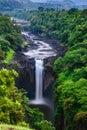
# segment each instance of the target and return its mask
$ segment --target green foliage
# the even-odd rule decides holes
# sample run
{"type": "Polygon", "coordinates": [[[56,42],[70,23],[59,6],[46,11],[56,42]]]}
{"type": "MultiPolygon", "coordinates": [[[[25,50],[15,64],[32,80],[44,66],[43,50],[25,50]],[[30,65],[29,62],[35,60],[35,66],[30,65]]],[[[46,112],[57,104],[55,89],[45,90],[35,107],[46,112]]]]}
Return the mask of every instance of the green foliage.
{"type": "Polygon", "coordinates": [[[85,36],[85,40],[87,37],[86,33],[87,31],[87,22],[84,21],[87,21],[87,16],[85,15],[84,15],[86,11],[86,10],[81,11],[73,8],[74,9],[72,9],[68,11],[63,10],[63,11],[48,10],[38,11],[30,11],[30,12],[28,11],[23,13],[23,16],[27,19],[29,20],[29,27],[30,31],[39,35],[43,37],[46,37],[44,36],[54,39],[56,39],[63,43],[67,46],[73,46],[71,45],[77,42],[83,42],[85,36]]]}
{"type": "Polygon", "coordinates": [[[0,72],[0,122],[7,123],[16,124],[21,121],[24,121],[25,114],[24,116],[24,111],[23,107],[21,103],[22,103],[22,93],[16,88],[15,83],[15,78],[18,77],[18,73],[14,70],[8,70],[3,68],[0,72]]]}
{"type": "MultiPolygon", "coordinates": [[[[10,57],[8,56],[9,54],[11,58],[11,54],[13,54],[12,49],[14,52],[17,48],[22,46],[23,40],[21,35],[21,31],[20,27],[16,26],[13,25],[11,20],[8,16],[4,16],[0,14],[0,61],[6,60],[7,63],[7,59],[10,59],[6,57],[10,57]]],[[[9,63],[9,60],[8,61],[9,63]]]]}
{"type": "Polygon", "coordinates": [[[0,37],[0,46],[2,47],[0,47],[2,51],[8,51],[10,47],[10,42],[6,40],[2,37],[0,37]]]}
{"type": "Polygon", "coordinates": [[[43,11],[45,9],[42,7],[38,7],[39,12],[40,11],[43,11]]]}
{"type": "Polygon", "coordinates": [[[15,78],[19,77],[18,76],[18,73],[14,70],[8,70],[4,68],[0,71],[0,123],[12,124],[28,127],[29,125],[29,123],[32,128],[36,128],[36,124],[41,121],[44,120],[44,116],[43,115],[38,109],[34,109],[30,108],[29,104],[29,100],[26,95],[27,94],[25,90],[18,90],[18,89],[15,85],[15,78]]]}
{"type": "Polygon", "coordinates": [[[9,65],[10,62],[10,60],[11,62],[14,56],[15,51],[14,53],[14,51],[10,49],[7,53],[6,56],[5,61],[4,59],[4,63],[8,63],[9,65]]]}
{"type": "Polygon", "coordinates": [[[37,125],[37,128],[35,129],[40,130],[55,130],[55,129],[52,125],[52,123],[47,121],[48,120],[44,120],[42,121],[37,123],[36,127],[37,125]]]}
{"type": "MultiPolygon", "coordinates": [[[[86,130],[87,124],[86,116],[87,112],[87,101],[86,103],[87,97],[87,41],[87,37],[86,33],[87,29],[87,22],[84,21],[87,19],[87,18],[83,13],[84,11],[73,10],[75,11],[73,13],[72,10],[68,11],[69,16],[66,14],[69,18],[68,20],[72,20],[71,21],[68,26],[70,30],[68,31],[68,35],[67,39],[69,40],[66,40],[66,37],[64,43],[68,48],[68,49],[64,56],[57,59],[54,64],[54,70],[56,73],[56,77],[57,77],[55,85],[54,90],[56,101],[58,103],[56,108],[55,117],[56,128],[60,130],[62,129],[63,130],[86,130]],[[73,28],[72,24],[73,25],[75,26],[73,28]],[[76,17],[77,15],[77,19],[76,17]],[[72,23],[73,20],[73,24],[72,23]]],[[[64,33],[66,30],[67,29],[64,29],[64,33]]],[[[64,22],[68,21],[66,20],[66,18],[64,22]]]]}
{"type": "Polygon", "coordinates": [[[16,126],[12,125],[2,124],[0,124],[0,129],[3,130],[32,130],[32,129],[25,127],[16,126]]]}
{"type": "Polygon", "coordinates": [[[86,130],[87,124],[87,111],[83,112],[79,112],[75,117],[75,120],[78,126],[79,123],[78,130],[83,129],[84,129],[84,126],[86,130]]]}
{"type": "Polygon", "coordinates": [[[26,93],[23,89],[22,91],[23,95],[22,96],[23,99],[22,103],[25,110],[26,121],[29,122],[30,126],[30,127],[35,128],[36,128],[36,124],[42,120],[44,120],[44,116],[43,113],[40,112],[39,109],[31,108],[29,106],[29,100],[26,96],[26,93]]]}

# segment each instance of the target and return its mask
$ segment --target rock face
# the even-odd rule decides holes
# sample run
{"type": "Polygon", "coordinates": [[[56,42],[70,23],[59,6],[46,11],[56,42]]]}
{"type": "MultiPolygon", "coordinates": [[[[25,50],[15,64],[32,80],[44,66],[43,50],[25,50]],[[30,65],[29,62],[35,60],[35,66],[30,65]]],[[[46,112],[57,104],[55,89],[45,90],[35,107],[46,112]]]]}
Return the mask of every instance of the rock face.
{"type": "Polygon", "coordinates": [[[54,79],[54,74],[53,70],[51,66],[47,66],[46,65],[45,70],[44,74],[45,72],[44,77],[44,93],[46,93],[50,88],[51,90],[51,88],[53,85],[55,78],[54,79]]]}
{"type": "Polygon", "coordinates": [[[19,74],[19,77],[16,81],[17,86],[20,90],[22,88],[26,90],[27,92],[27,96],[31,99],[33,99],[35,96],[35,73],[34,75],[35,69],[35,65],[34,61],[35,63],[34,59],[30,59],[30,61],[27,57],[20,53],[18,53],[17,55],[16,53],[15,60],[17,63],[17,68],[16,68],[19,74]]]}

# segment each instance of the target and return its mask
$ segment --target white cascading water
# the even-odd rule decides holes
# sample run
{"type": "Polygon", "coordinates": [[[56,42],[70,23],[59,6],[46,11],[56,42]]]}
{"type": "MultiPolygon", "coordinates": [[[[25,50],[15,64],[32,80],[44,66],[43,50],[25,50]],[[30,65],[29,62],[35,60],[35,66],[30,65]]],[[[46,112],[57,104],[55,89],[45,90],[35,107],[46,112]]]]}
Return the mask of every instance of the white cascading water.
{"type": "Polygon", "coordinates": [[[36,80],[36,92],[35,99],[37,102],[43,99],[43,60],[37,59],[35,59],[35,66],[36,70],[35,74],[36,80]]]}
{"type": "Polygon", "coordinates": [[[36,85],[35,89],[36,87],[35,95],[35,99],[33,100],[31,100],[31,104],[45,104],[45,101],[43,95],[43,74],[44,64],[44,60],[42,59],[35,59],[35,82],[36,80],[35,87],[36,85]]]}

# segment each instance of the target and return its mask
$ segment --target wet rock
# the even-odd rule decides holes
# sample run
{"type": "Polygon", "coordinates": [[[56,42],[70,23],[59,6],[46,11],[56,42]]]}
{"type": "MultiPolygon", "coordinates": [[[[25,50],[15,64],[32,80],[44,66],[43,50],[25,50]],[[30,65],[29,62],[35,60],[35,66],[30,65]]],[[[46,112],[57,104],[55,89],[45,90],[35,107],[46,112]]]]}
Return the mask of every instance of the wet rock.
{"type": "Polygon", "coordinates": [[[22,88],[26,90],[27,92],[27,97],[28,95],[29,99],[33,99],[35,96],[35,72],[34,74],[35,68],[35,63],[34,59],[29,59],[24,55],[20,53],[17,53],[15,57],[15,61],[16,61],[18,65],[16,69],[17,70],[19,74],[19,78],[17,78],[16,83],[16,84],[19,89],[23,89],[22,88]]]}

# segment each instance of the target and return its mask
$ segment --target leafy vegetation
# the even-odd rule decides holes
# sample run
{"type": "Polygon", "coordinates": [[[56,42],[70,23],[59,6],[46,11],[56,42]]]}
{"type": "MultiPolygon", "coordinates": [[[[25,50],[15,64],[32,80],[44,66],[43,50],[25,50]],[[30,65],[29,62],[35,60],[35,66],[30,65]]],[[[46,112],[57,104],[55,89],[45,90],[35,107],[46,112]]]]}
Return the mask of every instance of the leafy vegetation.
{"type": "Polygon", "coordinates": [[[15,26],[13,25],[11,20],[9,16],[3,16],[1,13],[0,15],[0,62],[4,61],[3,60],[7,63],[13,58],[14,54],[17,49],[17,48],[22,46],[23,40],[21,34],[21,28],[16,25],[15,26]]]}
{"type": "Polygon", "coordinates": [[[16,71],[12,70],[8,70],[3,68],[0,72],[0,122],[3,123],[14,124],[18,124],[19,122],[23,122],[25,117],[24,113],[25,115],[24,109],[22,105],[22,93],[20,92],[19,91],[16,87],[15,84],[15,78],[18,77],[18,73],[16,71]]]}
{"type": "MultiPolygon", "coordinates": [[[[4,68],[0,71],[0,124],[4,123],[7,124],[11,124],[19,126],[21,126],[29,128],[29,126],[36,129],[36,130],[41,129],[39,130],[43,130],[43,127],[49,128],[49,127],[53,130],[52,128],[53,128],[52,124],[49,122],[44,120],[44,116],[43,113],[39,112],[39,109],[31,108],[30,108],[29,104],[29,100],[26,95],[26,92],[23,90],[18,90],[18,89],[15,85],[15,78],[18,77],[18,73],[14,70],[8,70],[4,68]]],[[[2,130],[3,130],[5,126],[3,124],[2,130]]],[[[19,130],[18,126],[17,129],[18,130],[19,130]]]]}
{"type": "Polygon", "coordinates": [[[14,52],[15,53],[13,50],[9,50],[6,55],[6,57],[4,61],[4,63],[8,63],[9,65],[10,62],[10,60],[11,62],[14,56],[14,52]]]}
{"type": "Polygon", "coordinates": [[[55,127],[53,127],[52,123],[47,121],[48,120],[43,120],[40,122],[38,122],[36,126],[37,130],[55,130],[55,127]]]}
{"type": "Polygon", "coordinates": [[[0,130],[33,130],[25,127],[15,126],[11,125],[1,124],[0,126],[0,130]]]}
{"type": "Polygon", "coordinates": [[[75,42],[77,42],[78,39],[79,43],[81,41],[83,41],[84,37],[86,40],[87,23],[85,22],[87,18],[86,16],[87,10],[80,11],[76,9],[72,9],[68,11],[63,10],[58,12],[54,10],[37,11],[31,11],[29,15],[29,12],[27,12],[27,20],[28,18],[30,22],[30,26],[29,27],[32,32],[39,35],[43,37],[48,37],[54,39],[56,39],[63,43],[67,46],[69,45],[70,46],[75,42]],[[73,33],[74,32],[76,33],[73,33]],[[74,39],[74,42],[73,41],[74,39]]]}
{"type": "MultiPolygon", "coordinates": [[[[86,36],[87,28],[87,16],[83,13],[87,10],[81,11],[76,11],[71,13],[72,10],[70,10],[66,15],[68,18],[69,23],[65,29],[65,27],[64,25],[62,32],[62,40],[60,37],[60,41],[64,43],[67,46],[68,50],[65,54],[65,55],[62,59],[61,57],[55,61],[54,68],[55,71],[57,75],[57,79],[55,84],[54,93],[55,91],[56,101],[58,102],[55,114],[56,124],[57,129],[62,130],[60,129],[71,130],[86,130],[87,124],[86,113],[87,115],[87,102],[86,104],[87,96],[87,72],[86,74],[87,70],[86,71],[87,65],[86,59],[87,55],[87,34],[86,36]],[[65,31],[67,37],[63,37],[65,36],[65,31]],[[71,17],[71,21],[70,19],[69,17],[71,17]],[[73,24],[72,22],[73,20],[73,24]]],[[[63,20],[67,23],[67,19],[63,20]]]]}

